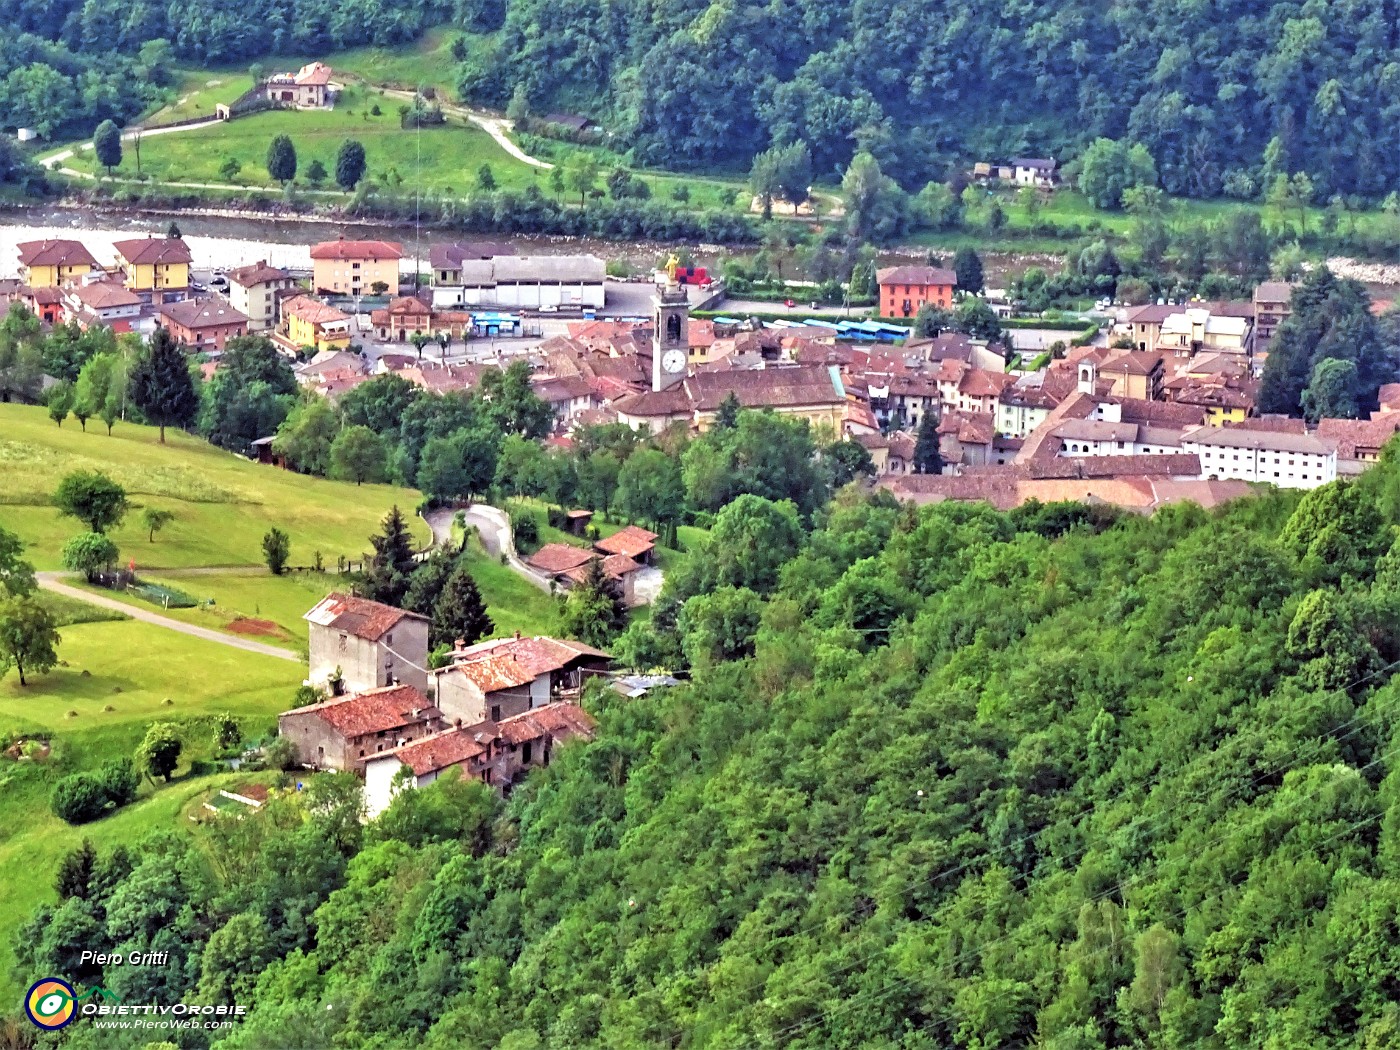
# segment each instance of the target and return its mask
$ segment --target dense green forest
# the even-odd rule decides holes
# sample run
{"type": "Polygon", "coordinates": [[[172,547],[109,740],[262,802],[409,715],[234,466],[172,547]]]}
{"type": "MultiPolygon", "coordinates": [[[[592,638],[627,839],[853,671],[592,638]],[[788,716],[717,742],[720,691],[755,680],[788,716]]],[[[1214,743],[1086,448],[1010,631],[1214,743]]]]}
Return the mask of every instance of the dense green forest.
{"type": "Polygon", "coordinates": [[[406,43],[434,24],[460,29],[456,82],[469,100],[504,108],[513,97],[535,111],[577,107],[598,117],[638,164],[680,169],[746,168],[755,152],[800,140],[808,143],[818,178],[842,172],[857,150],[869,150],[907,189],[943,179],[969,161],[1029,153],[1074,159],[1097,137],[1141,143],[1154,159],[1161,188],[1178,195],[1255,197],[1288,173],[1305,172],[1319,201],[1339,195],[1378,200],[1396,189],[1400,142],[1400,44],[1394,0],[1355,0],[1326,6],[1315,0],[1224,0],[1207,6],[1190,0],[1004,1],[970,6],[949,1],[789,0],[761,5],[689,2],[604,4],[596,0],[437,0],[422,5],[383,0],[163,4],[150,0],[2,0],[0,11],[14,32],[0,51],[0,95],[9,124],[89,126],[107,115],[131,116],[153,70],[131,65],[152,41],[167,41],[177,59],[202,63],[243,63],[267,54],[326,54],[351,45],[406,43]]]}
{"type": "MultiPolygon", "coordinates": [[[[60,972],[133,1001],[201,999],[254,1006],[220,1047],[967,1047],[1391,1047],[1400,1035],[1400,775],[1395,770],[1400,630],[1400,459],[1394,446],[1366,477],[1307,493],[1271,493],[1210,513],[1183,504],[1147,518],[1073,505],[1029,506],[1010,513],[956,503],[918,509],[850,488],[807,508],[743,493],[716,514],[710,539],[673,573],[651,623],[624,636],[621,650],[645,661],[644,635],[692,680],[632,701],[601,690],[587,699],[600,721],[596,741],[571,744],[502,804],[480,784],[449,781],[402,795],[382,819],[362,828],[355,780],[324,776],[253,816],[64,861],[54,896],[18,939],[24,974],[60,972]],[[79,968],[79,949],[171,952],[167,967],[79,968]]],[[[72,1049],[141,1047],[150,1034],[99,1032],[77,1023],[65,1042],[72,1049]]],[[[179,1032],[179,1046],[202,1046],[203,1032],[179,1032]]]]}

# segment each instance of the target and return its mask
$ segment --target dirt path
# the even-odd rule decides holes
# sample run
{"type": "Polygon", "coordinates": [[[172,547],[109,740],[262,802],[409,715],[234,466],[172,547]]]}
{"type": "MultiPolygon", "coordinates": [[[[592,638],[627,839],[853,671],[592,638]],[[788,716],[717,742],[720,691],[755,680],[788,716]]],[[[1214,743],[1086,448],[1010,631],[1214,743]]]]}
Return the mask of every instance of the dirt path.
{"type": "MultiPolygon", "coordinates": [[[[513,121],[497,117],[463,106],[439,100],[443,113],[469,121],[485,130],[505,152],[521,162],[542,169],[552,169],[554,165],[526,153],[507,136],[506,132],[513,129],[513,121]]],[[[386,88],[381,89],[387,96],[411,102],[416,95],[412,92],[386,88]]]]}
{"type": "Polygon", "coordinates": [[[41,588],[73,599],[125,614],[138,621],[252,653],[301,663],[304,658],[298,653],[259,642],[233,636],[173,619],[118,600],[90,593],[61,581],[61,574],[53,572],[42,572],[35,575],[41,588]]]}

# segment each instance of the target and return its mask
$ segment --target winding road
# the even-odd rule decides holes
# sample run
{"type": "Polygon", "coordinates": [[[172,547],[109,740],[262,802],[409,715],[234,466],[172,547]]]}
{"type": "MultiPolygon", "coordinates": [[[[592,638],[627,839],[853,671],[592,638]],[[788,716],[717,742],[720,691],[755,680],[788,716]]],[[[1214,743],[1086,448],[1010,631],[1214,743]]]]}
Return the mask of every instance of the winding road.
{"type": "Polygon", "coordinates": [[[299,653],[176,620],[119,600],[92,593],[62,582],[62,574],[55,572],[40,572],[35,575],[40,588],[63,596],[124,614],[135,620],[248,652],[302,663],[305,658],[299,653]]]}
{"type": "MultiPolygon", "coordinates": [[[[487,554],[498,558],[504,551],[508,565],[518,574],[543,591],[551,592],[551,583],[547,578],[537,572],[520,559],[515,549],[508,514],[501,509],[483,504],[476,504],[462,511],[468,527],[475,527],[487,554]]],[[[455,512],[447,507],[427,511],[424,518],[432,532],[435,545],[446,546],[454,542],[451,533],[455,512]]]]}

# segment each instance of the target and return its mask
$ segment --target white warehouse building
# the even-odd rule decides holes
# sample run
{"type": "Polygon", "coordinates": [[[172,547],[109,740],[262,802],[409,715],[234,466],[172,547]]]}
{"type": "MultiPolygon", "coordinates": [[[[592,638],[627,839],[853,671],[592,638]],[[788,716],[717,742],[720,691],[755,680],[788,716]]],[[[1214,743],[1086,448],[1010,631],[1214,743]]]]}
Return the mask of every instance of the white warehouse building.
{"type": "Polygon", "coordinates": [[[434,270],[433,306],[437,308],[480,306],[529,310],[544,307],[601,309],[604,305],[605,262],[594,256],[524,256],[502,255],[487,259],[462,259],[452,273],[453,283],[437,283],[438,272],[434,270]]]}

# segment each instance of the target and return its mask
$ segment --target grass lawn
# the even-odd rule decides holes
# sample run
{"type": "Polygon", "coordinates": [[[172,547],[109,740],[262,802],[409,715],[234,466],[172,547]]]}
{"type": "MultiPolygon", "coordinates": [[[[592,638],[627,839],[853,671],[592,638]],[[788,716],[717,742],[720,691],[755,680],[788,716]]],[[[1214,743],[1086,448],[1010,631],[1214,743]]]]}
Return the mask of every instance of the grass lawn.
{"type": "Polygon", "coordinates": [[[43,733],[51,737],[54,753],[43,763],[0,758],[0,1000],[13,1002],[21,991],[11,956],[16,931],[37,904],[52,897],[52,879],[59,857],[88,836],[100,847],[134,843],[152,830],[179,826],[177,818],[190,797],[237,774],[188,779],[188,758],[208,756],[209,745],[202,732],[192,729],[176,782],[169,785],[144,784],[138,801],[106,819],[73,828],[53,816],[47,803],[52,784],[62,775],[131,754],[150,722],[229,712],[240,718],[250,739],[262,735],[290,701],[303,673],[298,665],[237,650],[130,621],[80,624],[63,628],[59,654],[66,664],[20,688],[14,672],[0,679],[0,737],[43,733]]]}
{"type": "MultiPolygon", "coordinates": [[[[561,543],[581,547],[590,546],[589,540],[563,531],[548,524],[548,504],[540,499],[525,497],[512,497],[503,504],[508,513],[529,512],[536,520],[541,546],[548,543],[561,543]]],[[[677,530],[680,550],[658,544],[656,548],[656,565],[664,571],[670,569],[690,546],[708,534],[707,530],[692,526],[681,525],[677,530]]],[[[610,536],[627,526],[627,522],[606,521],[600,514],[595,514],[591,522],[592,526],[597,528],[600,537],[610,536]]]]}
{"type": "MultiPolygon", "coordinates": [[[[141,144],[141,169],[145,175],[163,182],[224,183],[231,181],[219,170],[230,156],[242,166],[232,182],[259,187],[275,185],[266,170],[266,152],[275,135],[288,134],[296,147],[300,185],[312,161],[318,159],[333,178],[336,154],[343,140],[356,139],[365,146],[369,178],[392,190],[412,189],[421,154],[422,190],[464,195],[475,187],[479,167],[488,163],[499,187],[522,189],[540,177],[539,170],[508,156],[486,132],[473,124],[450,120],[446,125],[422,129],[421,138],[417,131],[400,127],[399,107],[405,103],[371,87],[348,87],[331,111],[271,110],[191,131],[146,137],[141,144]]],[[[84,151],[68,162],[72,167],[98,174],[104,172],[91,151],[84,151]]],[[[115,175],[130,178],[136,175],[134,150],[127,148],[115,175]]],[[[333,180],[324,186],[334,190],[333,180]]]]}
{"type": "Polygon", "coordinates": [[[417,542],[427,544],[430,531],[412,512],[420,498],[415,491],[387,486],[357,486],[304,476],[252,463],[180,432],[168,429],[166,446],[159,446],[155,429],[119,423],[110,438],[100,424],[85,433],[71,422],[57,428],[41,408],[0,404],[0,522],[29,544],[27,555],[39,569],[59,569],[62,544],[83,529],[77,521],[60,517],[48,501],[62,475],[80,469],[103,471],[126,488],[134,509],[112,534],[125,560],[135,560],[138,568],[261,565],[261,537],[275,524],[291,536],[292,564],[310,564],[317,549],[331,566],[339,556],[357,559],[370,549],[368,540],[391,505],[397,503],[409,519],[417,542]],[[151,543],[140,523],[140,507],[163,507],[177,516],[151,543]]]}
{"type": "Polygon", "coordinates": [[[468,542],[467,565],[486,603],[495,628],[492,637],[505,636],[517,630],[526,635],[548,635],[558,633],[558,608],[556,599],[526,580],[512,569],[484,551],[476,538],[468,542]]]}
{"type": "MultiPolygon", "coordinates": [[[[246,70],[218,72],[195,70],[180,70],[176,86],[172,89],[176,99],[146,117],[142,123],[149,125],[160,125],[188,119],[214,116],[216,104],[232,102],[252,87],[253,78],[246,70]]],[[[142,145],[144,159],[146,141],[142,145]]]]}

